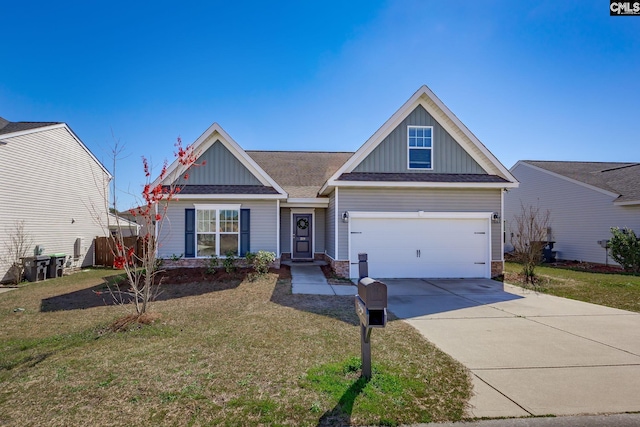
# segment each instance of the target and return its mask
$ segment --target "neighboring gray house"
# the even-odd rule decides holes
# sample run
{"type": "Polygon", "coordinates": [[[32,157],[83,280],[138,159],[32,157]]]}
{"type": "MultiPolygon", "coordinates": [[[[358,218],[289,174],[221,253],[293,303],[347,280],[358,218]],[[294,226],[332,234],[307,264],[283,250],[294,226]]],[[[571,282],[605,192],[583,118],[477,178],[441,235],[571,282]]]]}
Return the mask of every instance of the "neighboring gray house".
{"type": "MultiPolygon", "coordinates": [[[[170,205],[159,241],[159,256],[166,258],[183,253],[188,263],[197,264],[212,255],[223,257],[228,250],[242,256],[248,251],[274,251],[280,259],[325,259],[339,275],[350,277],[358,276],[358,253],[368,252],[370,276],[377,277],[489,277],[503,272],[502,198],[504,189],[517,187],[515,178],[427,87],[423,86],[367,141],[355,152],[245,151],[217,124],[213,124],[192,144],[206,166],[192,168],[188,182],[179,195],[179,200],[170,205]]],[[[169,173],[182,172],[178,161],[169,166],[169,173]]]]}
{"type": "Polygon", "coordinates": [[[39,122],[10,122],[0,117],[0,186],[2,193],[2,202],[0,206],[0,281],[7,280],[7,272],[10,266],[7,262],[7,242],[14,230],[16,222],[23,221],[26,232],[32,242],[29,255],[33,255],[36,244],[44,248],[44,254],[63,253],[68,255],[67,266],[72,267],[90,266],[93,262],[93,242],[96,235],[106,235],[106,201],[108,197],[108,185],[111,175],[65,123],[39,122]]]}
{"type": "Polygon", "coordinates": [[[520,182],[520,188],[510,190],[505,196],[506,241],[509,247],[513,220],[521,209],[521,204],[541,207],[542,211],[549,210],[551,221],[551,237],[555,242],[554,250],[558,250],[557,259],[574,260],[601,263],[612,262],[605,250],[598,242],[610,239],[610,227],[628,227],[640,234],[640,163],[620,162],[529,161],[523,160],[518,162],[511,168],[511,172],[520,182]]]}

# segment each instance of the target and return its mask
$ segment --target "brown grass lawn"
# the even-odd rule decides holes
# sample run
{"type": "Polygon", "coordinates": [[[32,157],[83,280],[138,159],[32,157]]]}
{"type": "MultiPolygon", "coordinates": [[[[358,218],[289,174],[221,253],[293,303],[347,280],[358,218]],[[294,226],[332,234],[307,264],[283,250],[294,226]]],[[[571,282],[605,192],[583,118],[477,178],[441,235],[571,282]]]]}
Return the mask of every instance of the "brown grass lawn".
{"type": "Polygon", "coordinates": [[[92,270],[49,281],[34,283],[0,295],[0,425],[30,426],[49,425],[69,426],[78,425],[329,425],[337,423],[365,425],[410,423],[461,419],[472,389],[466,369],[427,342],[407,324],[392,319],[386,328],[372,332],[373,381],[366,383],[358,382],[357,373],[347,367],[360,354],[359,331],[352,298],[291,295],[290,279],[280,279],[275,271],[253,282],[241,276],[181,285],[163,284],[164,293],[151,307],[156,322],[121,332],[111,332],[108,325],[127,314],[126,307],[110,305],[110,296],[106,293],[103,278],[115,273],[111,270],[92,270]],[[330,377],[331,366],[337,366],[339,381],[330,377]]]}

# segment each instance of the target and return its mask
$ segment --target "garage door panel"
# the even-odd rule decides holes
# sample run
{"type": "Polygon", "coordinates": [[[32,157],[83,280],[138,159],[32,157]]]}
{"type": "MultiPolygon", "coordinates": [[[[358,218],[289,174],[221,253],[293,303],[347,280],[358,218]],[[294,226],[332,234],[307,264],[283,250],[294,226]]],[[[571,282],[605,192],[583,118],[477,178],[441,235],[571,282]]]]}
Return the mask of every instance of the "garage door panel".
{"type": "Polygon", "coordinates": [[[489,219],[415,218],[352,218],[351,223],[350,257],[352,264],[351,276],[357,277],[357,265],[358,253],[367,253],[369,261],[369,276],[377,277],[488,277],[490,270],[487,265],[489,261],[489,219]]]}

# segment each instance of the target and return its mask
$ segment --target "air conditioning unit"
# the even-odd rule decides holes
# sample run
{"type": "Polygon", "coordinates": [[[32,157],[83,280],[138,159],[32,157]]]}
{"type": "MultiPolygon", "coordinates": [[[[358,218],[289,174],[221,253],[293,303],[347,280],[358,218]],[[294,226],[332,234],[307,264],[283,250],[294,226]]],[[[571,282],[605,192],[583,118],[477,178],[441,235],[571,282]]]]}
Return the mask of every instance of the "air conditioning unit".
{"type": "Polygon", "coordinates": [[[85,241],[83,237],[77,237],[74,243],[74,258],[79,258],[84,254],[85,248],[85,241]]]}

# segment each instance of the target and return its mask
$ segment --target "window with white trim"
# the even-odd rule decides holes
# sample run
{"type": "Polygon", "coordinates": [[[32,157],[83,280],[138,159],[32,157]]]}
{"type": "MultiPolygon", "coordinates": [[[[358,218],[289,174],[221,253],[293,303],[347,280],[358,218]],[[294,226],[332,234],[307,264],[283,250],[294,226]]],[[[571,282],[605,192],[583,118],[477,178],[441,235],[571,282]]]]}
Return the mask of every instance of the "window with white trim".
{"type": "Polygon", "coordinates": [[[239,207],[231,206],[216,206],[212,205],[196,206],[196,257],[221,256],[225,256],[228,252],[232,252],[236,257],[239,253],[239,233],[240,229],[239,224],[239,207]]]}
{"type": "Polygon", "coordinates": [[[432,160],[432,146],[433,126],[408,126],[408,169],[433,169],[432,160]]]}

